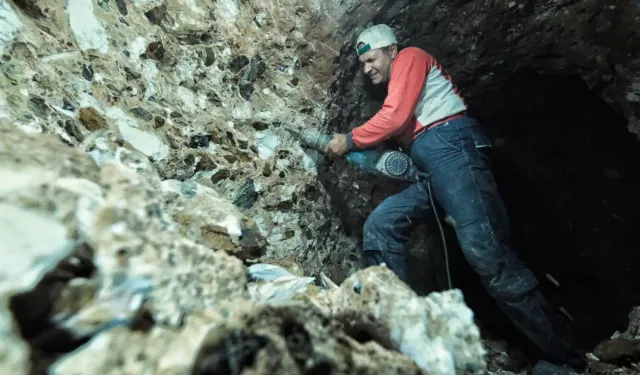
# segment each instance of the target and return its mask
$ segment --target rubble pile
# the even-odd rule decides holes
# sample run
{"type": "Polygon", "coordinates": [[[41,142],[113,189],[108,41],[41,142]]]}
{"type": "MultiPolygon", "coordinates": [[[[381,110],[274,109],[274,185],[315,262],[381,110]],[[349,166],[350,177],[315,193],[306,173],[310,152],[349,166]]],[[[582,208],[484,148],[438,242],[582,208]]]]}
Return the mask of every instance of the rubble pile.
{"type": "Polygon", "coordinates": [[[636,307],[629,313],[629,324],[627,329],[623,333],[616,331],[609,339],[602,342],[590,353],[587,356],[590,361],[592,374],[604,375],[613,374],[619,374],[623,375],[632,374],[636,374],[640,372],[640,307],[636,307]]]}
{"type": "MultiPolygon", "coordinates": [[[[605,339],[584,355],[590,364],[586,374],[595,375],[625,375],[638,374],[640,370],[640,307],[635,307],[629,314],[629,321],[627,329],[623,332],[616,331],[609,339],[605,339]]],[[[483,341],[486,353],[487,371],[493,375],[525,375],[529,373],[532,363],[528,361],[522,352],[509,346],[505,341],[485,338],[483,341]]]]}

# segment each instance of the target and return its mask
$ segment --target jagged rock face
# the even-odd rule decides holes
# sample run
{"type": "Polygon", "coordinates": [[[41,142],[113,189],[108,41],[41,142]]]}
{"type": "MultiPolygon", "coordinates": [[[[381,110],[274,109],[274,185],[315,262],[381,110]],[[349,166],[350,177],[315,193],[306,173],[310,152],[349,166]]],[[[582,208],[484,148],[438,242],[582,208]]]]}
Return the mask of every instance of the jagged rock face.
{"type": "Polygon", "coordinates": [[[214,2],[175,0],[81,0],[66,2],[0,1],[0,55],[0,115],[26,131],[56,134],[60,141],[96,155],[119,146],[140,151],[155,165],[161,179],[193,180],[211,188],[243,210],[255,223],[266,240],[267,259],[297,261],[307,273],[317,274],[324,263],[334,263],[330,273],[342,280],[356,265],[348,256],[355,248],[354,242],[335,230],[340,224],[326,208],[329,202],[317,178],[316,164],[323,157],[316,153],[306,153],[279,125],[286,122],[300,126],[317,126],[324,121],[325,111],[322,101],[329,93],[333,61],[343,40],[336,32],[351,2],[297,1],[274,2],[260,0],[246,1],[222,0],[214,2]]]}
{"type": "MultiPolygon", "coordinates": [[[[0,126],[0,174],[5,182],[0,195],[3,227],[3,257],[13,263],[2,268],[2,303],[13,297],[11,304],[23,335],[39,350],[65,342],[55,333],[57,329],[66,329],[75,341],[115,325],[128,324],[138,313],[142,302],[155,322],[171,327],[181,327],[185,316],[237,298],[247,298],[245,269],[240,260],[224,252],[243,253],[256,246],[239,237],[261,239],[260,234],[237,209],[214,195],[208,199],[218,201],[206,223],[215,229],[221,246],[216,249],[205,237],[187,236],[191,228],[183,222],[172,220],[174,191],[165,191],[155,169],[140,152],[118,148],[112,160],[104,160],[99,167],[88,154],[71,148],[51,138],[27,134],[3,120],[0,126]],[[54,267],[56,271],[31,291],[43,274],[54,267]],[[66,262],[56,265],[60,259],[68,257],[66,262]],[[173,272],[162,272],[169,267],[173,272]]],[[[198,211],[182,214],[186,223],[197,219],[198,211]]]]}

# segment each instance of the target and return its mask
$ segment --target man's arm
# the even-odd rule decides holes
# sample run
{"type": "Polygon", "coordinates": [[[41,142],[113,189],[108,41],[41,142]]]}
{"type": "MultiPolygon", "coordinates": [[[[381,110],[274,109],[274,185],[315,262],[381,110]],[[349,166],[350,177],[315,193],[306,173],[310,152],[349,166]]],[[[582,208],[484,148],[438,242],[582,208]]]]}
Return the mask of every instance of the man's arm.
{"type": "Polygon", "coordinates": [[[378,145],[385,140],[402,132],[406,124],[413,114],[424,85],[431,64],[428,55],[419,50],[405,50],[396,59],[393,65],[388,90],[388,94],[381,109],[367,122],[348,133],[346,140],[349,150],[362,149],[378,145]]]}

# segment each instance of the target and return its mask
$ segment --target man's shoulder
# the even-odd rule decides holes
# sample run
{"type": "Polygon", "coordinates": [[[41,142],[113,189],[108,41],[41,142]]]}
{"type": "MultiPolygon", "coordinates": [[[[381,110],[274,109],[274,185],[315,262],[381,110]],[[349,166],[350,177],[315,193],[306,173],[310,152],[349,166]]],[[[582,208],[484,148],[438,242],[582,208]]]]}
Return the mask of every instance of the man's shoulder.
{"type": "Polygon", "coordinates": [[[401,60],[408,59],[416,58],[427,61],[430,65],[436,62],[435,58],[430,54],[424,50],[418,47],[407,47],[400,50],[397,56],[397,59],[403,59],[401,60]]]}

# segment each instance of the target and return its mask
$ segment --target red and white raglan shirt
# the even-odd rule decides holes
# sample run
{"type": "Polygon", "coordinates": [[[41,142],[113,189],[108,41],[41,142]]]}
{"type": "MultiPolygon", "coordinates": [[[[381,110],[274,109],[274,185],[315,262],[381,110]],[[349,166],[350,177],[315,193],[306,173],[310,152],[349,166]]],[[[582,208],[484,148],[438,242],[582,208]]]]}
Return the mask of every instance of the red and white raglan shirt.
{"type": "Polygon", "coordinates": [[[347,133],[347,141],[349,150],[364,149],[375,146],[388,139],[395,139],[402,147],[409,147],[415,138],[424,130],[458,117],[462,117],[467,105],[448,75],[432,55],[419,48],[409,47],[400,51],[392,63],[388,88],[388,94],[381,109],[369,121],[347,133]]]}

